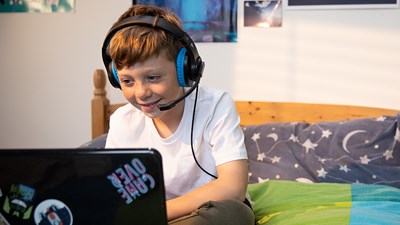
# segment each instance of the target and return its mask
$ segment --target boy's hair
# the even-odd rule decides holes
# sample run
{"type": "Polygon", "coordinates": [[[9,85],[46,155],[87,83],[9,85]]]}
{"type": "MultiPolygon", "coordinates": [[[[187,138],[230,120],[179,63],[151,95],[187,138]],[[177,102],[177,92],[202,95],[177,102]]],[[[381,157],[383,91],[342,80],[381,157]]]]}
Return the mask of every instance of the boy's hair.
{"type": "MultiPolygon", "coordinates": [[[[163,50],[167,50],[166,55],[171,62],[175,62],[178,51],[183,47],[181,42],[161,29],[154,27],[148,27],[137,25],[127,27],[120,30],[112,37],[109,47],[109,54],[117,69],[121,69],[124,67],[130,67],[136,63],[140,63],[153,56],[158,56],[163,50]]],[[[182,29],[181,21],[175,14],[163,8],[147,5],[133,5],[123,14],[119,18],[116,23],[128,17],[139,15],[148,15],[163,18],[182,29]]]]}

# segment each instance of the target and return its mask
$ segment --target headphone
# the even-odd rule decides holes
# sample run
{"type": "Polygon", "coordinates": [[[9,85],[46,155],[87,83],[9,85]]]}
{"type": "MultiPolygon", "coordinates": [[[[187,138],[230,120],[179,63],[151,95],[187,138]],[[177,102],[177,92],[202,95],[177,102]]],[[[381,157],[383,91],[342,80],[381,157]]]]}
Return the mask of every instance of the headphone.
{"type": "Polygon", "coordinates": [[[117,70],[108,52],[108,46],[113,36],[120,30],[127,27],[136,25],[149,27],[152,28],[158,28],[166,32],[181,42],[184,47],[179,50],[176,60],[176,69],[179,86],[184,87],[196,87],[202,75],[204,68],[204,63],[198,53],[196,46],[190,36],[176,25],[166,20],[157,16],[143,15],[134,16],[128,17],[114,24],[108,32],[103,43],[102,52],[102,56],[103,62],[107,70],[108,78],[113,87],[121,89],[121,86],[119,82],[117,70]]]}

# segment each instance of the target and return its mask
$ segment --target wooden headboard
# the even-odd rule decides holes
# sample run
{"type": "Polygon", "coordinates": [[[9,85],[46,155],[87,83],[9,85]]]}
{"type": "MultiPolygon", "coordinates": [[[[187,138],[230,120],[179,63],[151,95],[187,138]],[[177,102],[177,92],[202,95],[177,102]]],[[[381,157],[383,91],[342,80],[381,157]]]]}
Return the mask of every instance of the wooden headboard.
{"type": "MultiPolygon", "coordinates": [[[[357,118],[374,117],[378,117],[382,115],[396,115],[400,110],[369,107],[341,105],[318,104],[285,102],[271,102],[249,101],[235,101],[238,112],[241,118],[241,125],[260,124],[270,122],[307,122],[312,123],[320,121],[325,121],[348,120],[357,118]]],[[[103,134],[108,132],[109,126],[109,117],[116,109],[127,103],[111,104],[106,95],[105,87],[107,80],[104,70],[98,69],[94,72],[93,78],[95,90],[91,105],[92,115],[92,138],[95,138],[103,134]]]]}

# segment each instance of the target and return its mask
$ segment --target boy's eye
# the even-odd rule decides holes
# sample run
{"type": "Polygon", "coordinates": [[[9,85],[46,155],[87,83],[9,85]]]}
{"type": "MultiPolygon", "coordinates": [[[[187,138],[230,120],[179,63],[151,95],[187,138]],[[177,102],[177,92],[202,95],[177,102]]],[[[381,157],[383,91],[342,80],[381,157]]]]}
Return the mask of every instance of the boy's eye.
{"type": "Polygon", "coordinates": [[[153,81],[157,81],[160,77],[160,76],[155,75],[152,75],[148,76],[148,78],[149,80],[155,82],[153,81]]]}
{"type": "Polygon", "coordinates": [[[133,80],[129,79],[121,79],[120,82],[127,85],[132,84],[133,84],[133,80]]]}

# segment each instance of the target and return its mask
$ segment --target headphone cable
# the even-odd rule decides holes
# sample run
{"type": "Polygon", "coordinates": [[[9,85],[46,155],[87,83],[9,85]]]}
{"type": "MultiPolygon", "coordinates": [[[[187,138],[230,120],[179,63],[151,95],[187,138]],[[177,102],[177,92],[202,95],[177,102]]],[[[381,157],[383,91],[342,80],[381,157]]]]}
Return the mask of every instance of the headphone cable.
{"type": "Polygon", "coordinates": [[[216,179],[218,178],[218,177],[210,173],[203,168],[199,163],[196,158],[194,149],[193,144],[193,134],[194,126],[195,114],[197,102],[198,92],[199,86],[197,86],[196,89],[195,95],[195,99],[194,104],[192,117],[191,130],[191,148],[193,157],[198,167],[204,172],[210,176],[216,179]]]}

